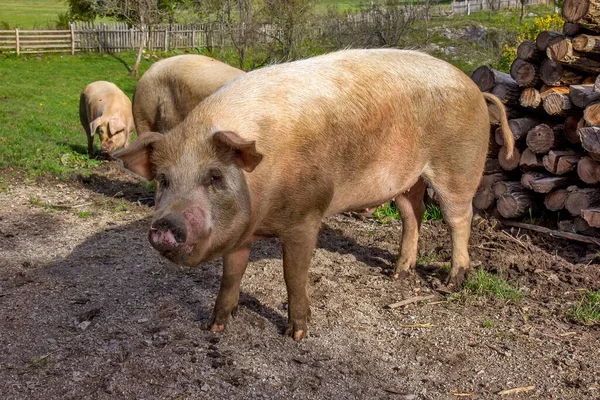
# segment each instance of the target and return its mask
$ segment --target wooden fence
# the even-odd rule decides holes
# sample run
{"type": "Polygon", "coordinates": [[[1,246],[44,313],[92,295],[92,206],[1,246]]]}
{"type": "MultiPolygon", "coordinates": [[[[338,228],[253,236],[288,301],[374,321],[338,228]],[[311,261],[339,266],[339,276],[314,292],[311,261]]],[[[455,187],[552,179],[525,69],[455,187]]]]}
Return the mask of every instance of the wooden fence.
{"type": "MultiPolygon", "coordinates": [[[[138,49],[145,37],[147,50],[159,50],[201,48],[222,48],[232,45],[232,37],[239,38],[250,32],[245,26],[228,27],[217,24],[197,24],[193,25],[175,24],[155,26],[150,30],[134,29],[123,23],[98,24],[78,22],[71,24],[69,30],[0,30],[0,52],[33,53],[56,52],[69,52],[73,54],[79,51],[115,52],[138,49]]],[[[407,7],[403,12],[428,18],[460,14],[468,14],[472,12],[520,7],[520,0],[453,0],[451,4],[438,4],[430,6],[424,15],[426,9],[419,5],[407,7]]],[[[265,44],[278,40],[280,34],[278,27],[270,25],[253,26],[251,40],[260,44],[265,44]]],[[[347,16],[347,22],[358,25],[372,22],[374,15],[368,12],[347,16]]],[[[545,4],[550,0],[527,0],[526,5],[545,4]]],[[[322,29],[318,26],[314,26],[314,35],[319,36],[322,29]]]]}

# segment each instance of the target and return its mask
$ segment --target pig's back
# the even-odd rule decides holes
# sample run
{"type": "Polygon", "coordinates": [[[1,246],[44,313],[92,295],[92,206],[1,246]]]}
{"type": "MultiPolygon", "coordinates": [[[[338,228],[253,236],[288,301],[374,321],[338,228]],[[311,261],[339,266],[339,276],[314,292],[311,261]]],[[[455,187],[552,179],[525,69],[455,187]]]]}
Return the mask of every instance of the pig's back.
{"type": "Polygon", "coordinates": [[[275,196],[288,192],[297,197],[294,187],[305,187],[307,192],[322,192],[327,214],[355,208],[380,204],[409,189],[424,172],[443,157],[454,158],[447,162],[475,163],[488,144],[489,122],[486,104],[477,86],[464,74],[446,62],[418,52],[395,50],[347,50],[297,62],[278,65],[251,72],[232,81],[195,109],[189,122],[208,124],[214,130],[230,130],[249,140],[255,140],[257,149],[265,156],[251,179],[258,181],[268,180],[275,196]],[[471,156],[463,151],[449,152],[452,148],[461,149],[470,148],[471,156]]]}

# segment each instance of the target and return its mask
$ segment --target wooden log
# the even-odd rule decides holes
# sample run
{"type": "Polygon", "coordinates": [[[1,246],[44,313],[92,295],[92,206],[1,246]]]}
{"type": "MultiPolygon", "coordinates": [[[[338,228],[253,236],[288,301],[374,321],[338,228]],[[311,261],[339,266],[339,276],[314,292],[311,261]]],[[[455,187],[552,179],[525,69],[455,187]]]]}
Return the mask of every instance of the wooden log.
{"type": "Polygon", "coordinates": [[[583,28],[578,24],[576,23],[565,22],[563,26],[563,34],[570,37],[573,37],[582,32],[583,28]]]}
{"type": "MultiPolygon", "coordinates": [[[[578,129],[578,133],[581,139],[582,147],[590,153],[600,154],[600,127],[591,126],[589,127],[583,127],[578,129]]],[[[595,157],[590,154],[593,159],[597,159],[595,157]]]]}
{"type": "Polygon", "coordinates": [[[546,51],[546,50],[549,45],[551,40],[564,37],[564,35],[558,32],[552,31],[541,31],[536,38],[536,44],[539,50],[542,51],[546,51]]]}
{"type": "Polygon", "coordinates": [[[511,157],[507,157],[508,152],[506,147],[502,146],[499,151],[498,158],[500,165],[504,170],[508,171],[513,170],[518,167],[520,156],[521,155],[519,149],[515,147],[513,150],[513,153],[511,157]]]}
{"type": "Polygon", "coordinates": [[[509,179],[509,176],[504,172],[500,173],[496,173],[484,175],[481,180],[480,185],[473,199],[473,204],[476,208],[480,210],[484,210],[488,209],[493,206],[495,202],[495,198],[493,188],[496,182],[497,182],[509,179]]]}
{"type": "Polygon", "coordinates": [[[546,195],[544,201],[544,205],[548,210],[553,211],[558,211],[563,209],[565,201],[569,193],[564,189],[558,189],[550,192],[546,195]]]}
{"type": "Polygon", "coordinates": [[[572,23],[577,23],[581,26],[596,31],[600,30],[600,1],[596,0],[564,0],[563,5],[562,14],[565,21],[572,23]]]}
{"type": "Polygon", "coordinates": [[[563,175],[577,168],[577,165],[583,154],[573,150],[550,150],[548,154],[543,157],[543,164],[547,171],[557,175],[563,175]]]}
{"type": "Polygon", "coordinates": [[[519,86],[509,74],[502,72],[496,70],[490,67],[486,66],[481,66],[474,71],[471,77],[474,82],[475,82],[482,92],[489,92],[495,85],[500,84],[519,86]]]}
{"type": "Polygon", "coordinates": [[[534,171],[529,171],[522,174],[520,182],[521,182],[522,186],[530,190],[534,190],[532,184],[534,180],[539,179],[550,177],[548,174],[542,172],[534,171]]]}
{"type": "Polygon", "coordinates": [[[600,73],[600,61],[590,57],[584,53],[578,52],[573,49],[573,45],[571,39],[565,37],[564,39],[551,43],[548,47],[546,51],[548,58],[560,63],[582,71],[593,73],[600,73]]]}
{"type": "Polygon", "coordinates": [[[491,173],[502,172],[504,171],[502,167],[501,167],[498,159],[496,158],[487,158],[486,161],[484,169],[484,173],[489,174],[491,173]]]}
{"type": "Polygon", "coordinates": [[[577,144],[581,142],[581,139],[578,133],[578,129],[585,125],[585,121],[583,118],[582,114],[578,113],[569,116],[565,119],[564,126],[564,135],[568,142],[573,144],[577,144]]]}
{"type": "Polygon", "coordinates": [[[519,164],[519,168],[526,171],[528,170],[544,168],[543,161],[543,156],[533,153],[528,147],[522,152],[519,164]]]}
{"type": "Polygon", "coordinates": [[[520,44],[517,49],[517,57],[525,61],[537,64],[546,56],[545,52],[541,51],[537,46],[535,42],[530,40],[526,40],[520,44]]]}
{"type": "Polygon", "coordinates": [[[600,53],[600,37],[585,34],[581,34],[572,39],[573,49],[580,52],[593,53],[600,53]]]}
{"type": "Polygon", "coordinates": [[[570,192],[565,202],[565,207],[570,214],[574,216],[577,216],[581,214],[581,210],[591,208],[596,205],[600,204],[600,188],[573,188],[570,192]]]}
{"type": "Polygon", "coordinates": [[[525,88],[522,92],[519,100],[519,104],[523,107],[528,108],[534,110],[539,110],[543,109],[541,95],[538,89],[532,87],[528,88],[525,88]]]}
{"type": "MultiPolygon", "coordinates": [[[[497,128],[493,129],[494,135],[490,135],[490,137],[487,155],[488,159],[495,159],[497,163],[497,159],[498,155],[501,145],[498,144],[495,139],[495,132],[497,128]]],[[[487,159],[486,162],[487,164],[487,159]]]]}
{"type": "Polygon", "coordinates": [[[587,209],[583,209],[581,213],[583,219],[587,222],[589,226],[597,228],[600,227],[600,208],[589,208],[587,209]]]}
{"type": "Polygon", "coordinates": [[[522,188],[520,189],[512,188],[511,193],[506,193],[497,199],[497,209],[501,216],[505,218],[516,218],[525,215],[534,204],[534,195],[522,188]]]}
{"type": "Polygon", "coordinates": [[[527,146],[531,151],[537,154],[546,153],[557,146],[560,142],[560,130],[562,130],[562,125],[558,125],[553,128],[546,124],[539,124],[528,132],[526,140],[527,146]]]}
{"type": "Polygon", "coordinates": [[[519,106],[519,100],[522,89],[519,85],[515,85],[500,83],[493,87],[490,93],[498,97],[503,104],[515,105],[519,106]]]}
{"type": "Polygon", "coordinates": [[[584,183],[591,184],[595,184],[600,182],[600,163],[596,161],[591,158],[586,156],[580,159],[577,165],[577,173],[579,177],[584,183]]]}
{"type": "Polygon", "coordinates": [[[545,59],[540,66],[540,77],[544,83],[549,86],[556,86],[578,84],[583,80],[582,73],[574,71],[551,59],[545,59]]]}
{"type": "Polygon", "coordinates": [[[536,179],[531,182],[532,190],[537,193],[548,193],[558,188],[565,187],[575,182],[571,177],[555,176],[557,177],[551,177],[536,179]]]}
{"type": "Polygon", "coordinates": [[[600,92],[600,75],[597,75],[599,76],[595,79],[594,86],[594,91],[596,92],[600,92]]]}
{"type": "MultiPolygon", "coordinates": [[[[524,117],[522,118],[514,119],[510,119],[508,122],[511,132],[516,142],[517,141],[525,140],[528,131],[542,122],[538,118],[528,117],[524,117]]],[[[496,143],[502,146],[504,145],[503,133],[501,127],[498,127],[495,132],[495,139],[496,143]]]]}
{"type": "Polygon", "coordinates": [[[558,221],[557,226],[559,231],[566,232],[573,232],[574,234],[575,230],[573,220],[569,219],[567,220],[562,220],[558,221]]]}
{"type": "Polygon", "coordinates": [[[583,218],[581,216],[577,217],[573,220],[573,224],[574,230],[578,233],[584,234],[589,236],[598,237],[600,233],[600,231],[590,226],[588,222],[583,218]]]}
{"type": "Polygon", "coordinates": [[[535,64],[518,58],[513,61],[510,70],[510,74],[516,83],[523,87],[531,87],[538,86],[541,81],[539,67],[535,64]]]}
{"type": "Polygon", "coordinates": [[[594,91],[594,84],[587,84],[585,85],[571,85],[569,88],[569,96],[573,105],[578,106],[576,107],[584,108],[594,101],[600,100],[600,93],[594,91]]]}
{"type": "Polygon", "coordinates": [[[512,193],[514,191],[522,191],[523,187],[519,181],[500,181],[495,183],[493,187],[494,197],[499,198],[506,194],[512,193]]]}
{"type": "Polygon", "coordinates": [[[583,116],[586,124],[592,126],[596,126],[600,125],[600,101],[598,101],[590,104],[585,108],[583,116]]]}
{"type": "Polygon", "coordinates": [[[542,95],[543,108],[549,115],[556,116],[564,116],[568,114],[571,110],[573,106],[569,97],[567,94],[561,93],[554,91],[548,91],[546,95],[542,95]]]}

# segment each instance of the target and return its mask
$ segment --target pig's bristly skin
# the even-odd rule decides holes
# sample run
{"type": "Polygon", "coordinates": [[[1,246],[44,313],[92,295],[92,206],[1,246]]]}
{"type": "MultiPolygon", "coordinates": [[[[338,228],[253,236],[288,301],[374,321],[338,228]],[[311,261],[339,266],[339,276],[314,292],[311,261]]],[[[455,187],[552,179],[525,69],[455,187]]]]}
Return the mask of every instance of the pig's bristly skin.
{"type": "MultiPolygon", "coordinates": [[[[389,50],[347,50],[296,62],[272,66],[237,77],[202,103],[176,128],[165,136],[154,134],[143,135],[137,143],[117,156],[135,173],[159,181],[152,229],[160,230],[161,222],[173,215],[183,216],[172,231],[189,230],[185,242],[174,242],[169,234],[151,237],[151,243],[166,256],[179,263],[194,265],[222,253],[224,262],[223,277],[210,326],[213,331],[223,330],[230,314],[236,311],[241,278],[245,270],[252,241],[263,236],[278,236],[282,241],[284,274],[288,295],[288,334],[297,340],[306,336],[310,308],[307,294],[308,270],[322,217],[348,210],[363,210],[394,198],[402,216],[403,230],[400,255],[395,272],[396,277],[406,275],[416,263],[418,232],[424,210],[423,199],[426,179],[439,195],[443,214],[452,234],[452,268],[449,275],[450,285],[459,285],[469,267],[468,244],[472,214],[471,202],[482,174],[487,150],[490,126],[485,98],[502,106],[495,97],[482,94],[470,78],[449,64],[419,52],[389,50]]],[[[512,136],[507,130],[505,141],[512,147],[512,136]]]]}
{"type": "Polygon", "coordinates": [[[164,133],[174,128],[203,100],[236,76],[244,74],[244,72],[212,58],[200,55],[189,54],[170,57],[159,61],[153,64],[144,74],[137,84],[133,97],[133,115],[138,133],[142,133],[151,131],[164,133]]]}
{"type": "Polygon", "coordinates": [[[94,152],[93,142],[96,132],[100,135],[101,152],[110,153],[129,145],[131,133],[134,129],[134,122],[132,114],[132,104],[129,98],[114,83],[103,81],[97,81],[89,84],[84,88],[80,96],[80,105],[79,109],[80,119],[88,140],[88,152],[91,156],[94,152]]]}

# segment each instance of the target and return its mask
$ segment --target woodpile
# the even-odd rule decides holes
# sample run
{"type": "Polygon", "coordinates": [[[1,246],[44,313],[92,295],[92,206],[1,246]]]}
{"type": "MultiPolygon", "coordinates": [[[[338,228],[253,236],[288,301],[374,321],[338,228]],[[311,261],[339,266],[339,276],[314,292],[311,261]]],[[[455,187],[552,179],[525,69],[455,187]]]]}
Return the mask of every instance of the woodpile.
{"type": "Polygon", "coordinates": [[[494,94],[504,103],[509,118],[509,126],[515,140],[515,152],[508,158],[499,123],[499,113],[490,103],[491,130],[489,151],[484,175],[474,199],[474,207],[498,214],[504,218],[521,218],[545,210],[558,213],[559,229],[600,237],[600,145],[600,0],[564,0],[563,17],[566,21],[563,32],[544,31],[533,41],[526,41],[520,44],[509,75],[486,66],[479,67],[471,77],[482,91],[494,94]]]}

